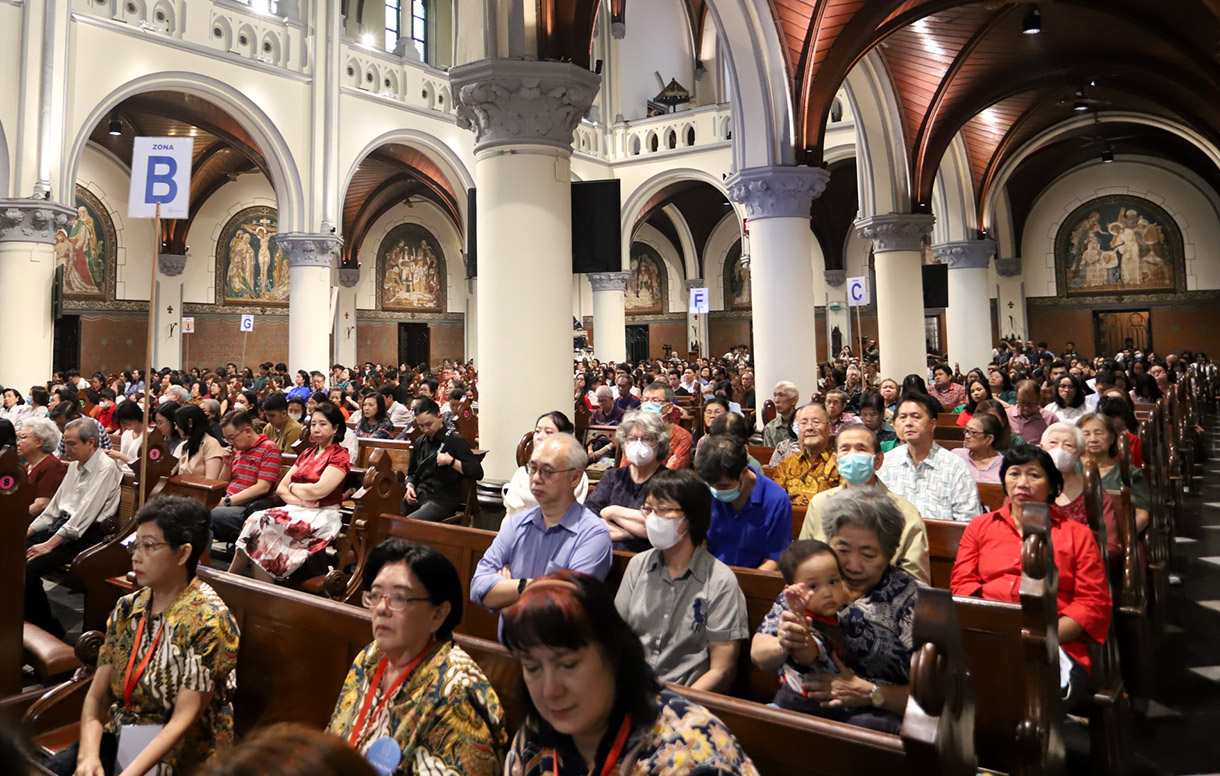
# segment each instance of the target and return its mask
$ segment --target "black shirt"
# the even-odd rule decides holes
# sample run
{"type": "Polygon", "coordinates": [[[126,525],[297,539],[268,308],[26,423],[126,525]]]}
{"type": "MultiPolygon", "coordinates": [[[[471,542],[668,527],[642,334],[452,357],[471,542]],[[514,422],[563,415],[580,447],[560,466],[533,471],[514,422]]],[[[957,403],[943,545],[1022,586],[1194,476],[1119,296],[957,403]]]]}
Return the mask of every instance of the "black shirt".
{"type": "Polygon", "coordinates": [[[415,442],[407,474],[407,482],[413,483],[419,502],[434,501],[450,502],[456,505],[461,499],[461,480],[465,478],[480,480],[483,476],[482,464],[474,455],[467,441],[454,431],[445,429],[433,437],[423,434],[415,442]],[[442,451],[451,455],[462,464],[463,473],[459,473],[453,466],[436,466],[437,454],[442,451]]]}

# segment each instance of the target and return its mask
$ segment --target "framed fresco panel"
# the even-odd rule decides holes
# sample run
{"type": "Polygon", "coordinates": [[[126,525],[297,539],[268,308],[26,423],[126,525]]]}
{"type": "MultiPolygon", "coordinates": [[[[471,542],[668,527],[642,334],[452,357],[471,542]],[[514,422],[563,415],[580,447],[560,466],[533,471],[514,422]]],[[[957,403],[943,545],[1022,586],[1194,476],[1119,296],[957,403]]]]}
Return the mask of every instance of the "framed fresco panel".
{"type": "Polygon", "coordinates": [[[443,312],[445,308],[446,267],[442,251],[437,239],[425,226],[406,222],[395,227],[386,234],[378,248],[377,258],[378,276],[382,281],[377,287],[381,310],[391,311],[443,312]]]}
{"type": "Polygon", "coordinates": [[[1056,276],[1061,296],[1072,297],[1113,294],[1171,293],[1185,289],[1183,242],[1179,226],[1164,209],[1146,199],[1125,195],[1109,195],[1088,201],[1075,209],[1061,225],[1055,239],[1056,276]]]}
{"type": "Polygon", "coordinates": [[[290,269],[288,260],[276,242],[278,232],[277,211],[274,207],[255,206],[241,209],[223,225],[216,247],[217,287],[217,299],[226,304],[277,306],[288,306],[290,269]]]}
{"type": "Polygon", "coordinates": [[[741,310],[748,311],[752,309],[752,289],[750,267],[741,265],[742,245],[740,240],[731,248],[726,256],[723,272],[725,310],[741,310]]]}
{"type": "Polygon", "coordinates": [[[636,241],[631,248],[630,268],[625,297],[625,309],[627,313],[642,314],[658,314],[664,312],[664,301],[666,293],[665,273],[663,260],[657,251],[648,245],[636,241]]]}
{"type": "Polygon", "coordinates": [[[57,264],[65,266],[63,295],[67,298],[105,301],[117,253],[116,230],[107,210],[98,198],[86,188],[78,185],[76,189],[76,215],[65,229],[58,230],[53,241],[57,264]]]}

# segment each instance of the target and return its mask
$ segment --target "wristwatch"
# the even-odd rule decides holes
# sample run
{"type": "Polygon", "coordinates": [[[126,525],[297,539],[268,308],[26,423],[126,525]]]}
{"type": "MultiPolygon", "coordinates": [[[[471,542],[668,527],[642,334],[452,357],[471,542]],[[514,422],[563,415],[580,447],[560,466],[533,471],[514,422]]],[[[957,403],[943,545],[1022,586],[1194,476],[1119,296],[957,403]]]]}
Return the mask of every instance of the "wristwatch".
{"type": "Polygon", "coordinates": [[[518,588],[517,590],[519,596],[524,592],[529,581],[529,580],[524,578],[519,580],[518,588]]]}
{"type": "Polygon", "coordinates": [[[885,701],[879,685],[873,682],[869,697],[871,705],[875,707],[881,707],[885,701]]]}
{"type": "Polygon", "coordinates": [[[231,507],[231,495],[226,494],[223,499],[224,507],[231,507]]]}

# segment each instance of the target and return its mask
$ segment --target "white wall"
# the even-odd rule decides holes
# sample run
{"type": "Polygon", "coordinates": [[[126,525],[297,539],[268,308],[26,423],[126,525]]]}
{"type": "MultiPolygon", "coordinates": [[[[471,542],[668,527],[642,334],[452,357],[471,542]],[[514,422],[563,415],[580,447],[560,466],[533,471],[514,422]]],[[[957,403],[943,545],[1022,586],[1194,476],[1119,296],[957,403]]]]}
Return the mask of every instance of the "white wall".
{"type": "Polygon", "coordinates": [[[376,289],[380,279],[377,275],[377,255],[380,245],[391,230],[404,223],[418,224],[429,230],[436,238],[441,248],[447,271],[446,288],[446,311],[456,313],[466,313],[467,285],[465,279],[465,268],[462,258],[462,237],[453,223],[441,209],[431,202],[417,200],[411,208],[401,203],[383,214],[372,226],[361,245],[358,258],[361,265],[361,276],[357,291],[356,302],[358,310],[376,310],[376,289]]]}
{"type": "Polygon", "coordinates": [[[651,0],[628,5],[625,38],[617,43],[618,56],[619,111],[628,121],[646,116],[646,101],[657,95],[661,90],[653,73],[658,71],[667,84],[673,77],[688,90],[694,92],[693,59],[688,22],[680,0],[651,0]]]}
{"type": "Polygon", "coordinates": [[[78,171],[77,183],[87,188],[99,198],[107,209],[115,226],[117,247],[115,272],[116,284],[116,300],[148,300],[150,284],[150,269],[153,265],[155,245],[154,222],[150,219],[127,219],[130,173],[122,162],[108,153],[91,145],[86,147],[78,171]]]}
{"type": "MultiPolygon", "coordinates": [[[[219,189],[201,206],[187,236],[187,260],[183,276],[184,302],[210,304],[216,303],[216,260],[217,246],[224,224],[241,209],[256,206],[276,207],[276,195],[270,183],[260,172],[242,175],[219,189]]],[[[288,231],[288,226],[280,221],[277,228],[281,232],[288,231]]]]}
{"type": "Polygon", "coordinates": [[[1176,222],[1182,233],[1186,270],[1186,288],[1191,291],[1220,289],[1220,264],[1207,253],[1220,243],[1220,197],[1197,175],[1181,166],[1164,160],[1147,157],[1125,157],[1108,164],[1096,162],[1071,170],[1049,186],[1037,200],[1023,230],[1019,255],[1024,259],[1023,269],[1026,292],[1029,297],[1057,295],[1054,259],[1054,240],[1060,226],[1072,210],[1091,199],[1105,195],[1128,194],[1148,199],[1165,209],[1176,222]]]}

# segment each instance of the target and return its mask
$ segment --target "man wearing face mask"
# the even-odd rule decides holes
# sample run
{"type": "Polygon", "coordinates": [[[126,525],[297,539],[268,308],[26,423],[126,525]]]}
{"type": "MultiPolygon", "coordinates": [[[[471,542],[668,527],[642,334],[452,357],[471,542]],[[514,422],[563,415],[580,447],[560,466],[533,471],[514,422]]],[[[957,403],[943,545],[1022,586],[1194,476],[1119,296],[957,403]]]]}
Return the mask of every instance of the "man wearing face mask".
{"type": "Polygon", "coordinates": [[[778,570],[778,558],[792,541],[792,506],[787,494],[781,487],[747,464],[746,446],[738,438],[712,435],[702,444],[695,457],[695,468],[710,489],[714,498],[708,541],[709,552],[726,564],[772,571],[778,570]]]}
{"type": "Polygon", "coordinates": [[[642,640],[647,660],[659,679],[711,692],[727,692],[732,683],[741,641],[749,636],[746,601],[733,571],[707,551],[704,540],[709,526],[712,501],[711,493],[700,477],[690,470],[661,471],[648,483],[643,510],[651,550],[636,554],[627,566],[615,598],[616,609],[642,640]]]}
{"type": "Polygon", "coordinates": [[[931,584],[929,549],[925,524],[917,508],[906,499],[888,490],[876,476],[876,471],[882,464],[885,457],[873,431],[860,422],[843,427],[836,439],[836,457],[841,485],[819,493],[810,500],[799,538],[827,541],[821,516],[827,501],[837,493],[854,488],[875,488],[890,499],[903,517],[904,525],[899,544],[891,560],[892,565],[909,573],[925,583],[931,584]]]}
{"type": "Polygon", "coordinates": [[[801,408],[796,414],[800,448],[783,459],[775,472],[774,481],[786,491],[794,506],[806,506],[812,497],[825,490],[839,485],[839,477],[834,456],[827,448],[831,434],[832,422],[826,408],[819,404],[810,404],[801,408]]]}
{"type": "Polygon", "coordinates": [[[300,437],[302,430],[301,424],[289,416],[287,398],[281,393],[273,393],[266,398],[263,403],[263,412],[267,423],[263,431],[271,441],[275,442],[282,454],[292,452],[292,447],[300,437]]]}
{"type": "MultiPolygon", "coordinates": [[[[670,453],[664,464],[665,468],[672,470],[686,469],[690,467],[694,439],[688,430],[673,422],[673,414],[675,394],[666,382],[654,382],[644,389],[640,409],[644,412],[659,415],[666,424],[666,429],[670,436],[669,446],[670,453]]],[[[629,463],[625,457],[620,465],[625,466],[629,463]]]]}

